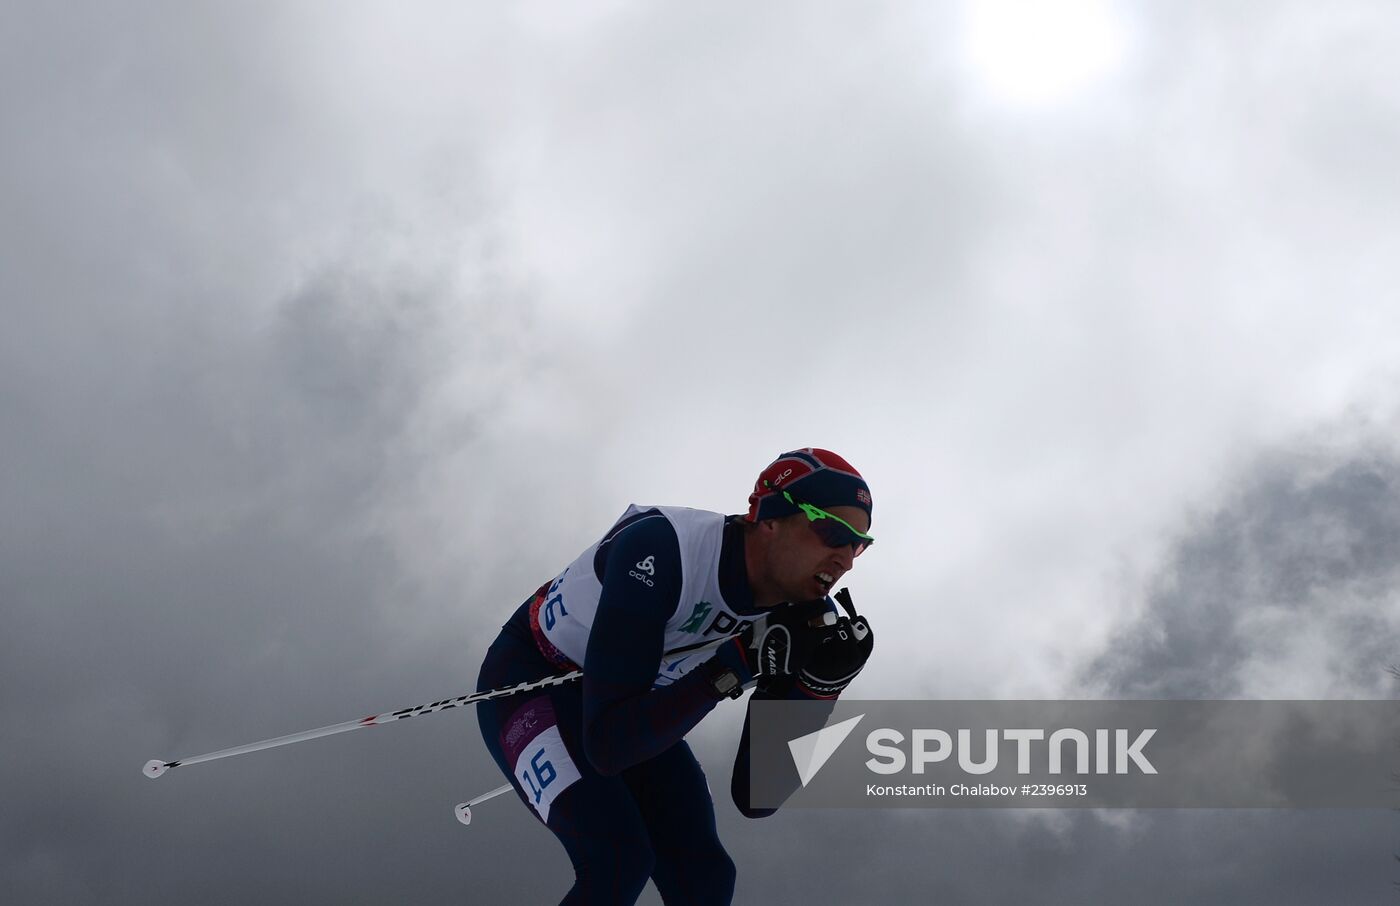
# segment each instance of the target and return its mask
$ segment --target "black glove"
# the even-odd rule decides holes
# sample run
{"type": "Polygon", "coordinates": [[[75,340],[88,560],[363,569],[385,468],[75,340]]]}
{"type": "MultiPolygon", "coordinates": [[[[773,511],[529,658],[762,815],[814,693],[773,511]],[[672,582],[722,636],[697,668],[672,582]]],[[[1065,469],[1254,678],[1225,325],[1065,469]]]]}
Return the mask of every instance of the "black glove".
{"type": "Polygon", "coordinates": [[[847,589],[843,588],[834,596],[849,615],[841,617],[798,672],[797,684],[811,695],[818,698],[836,698],[859,673],[873,652],[873,633],[866,618],[857,614],[847,589]]]}
{"type": "Polygon", "coordinates": [[[723,643],[712,660],[734,671],[742,685],[755,679],[764,680],[798,673],[817,649],[832,636],[836,628],[833,614],[826,599],[807,602],[781,605],[772,609],[761,622],[750,625],[739,635],[723,643]]]}

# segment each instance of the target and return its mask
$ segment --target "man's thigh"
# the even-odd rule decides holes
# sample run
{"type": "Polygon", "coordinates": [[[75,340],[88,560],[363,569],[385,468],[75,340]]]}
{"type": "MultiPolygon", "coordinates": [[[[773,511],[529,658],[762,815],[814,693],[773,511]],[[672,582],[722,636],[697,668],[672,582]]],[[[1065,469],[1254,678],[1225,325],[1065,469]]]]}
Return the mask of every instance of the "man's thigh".
{"type": "Polygon", "coordinates": [[[718,837],[713,802],[704,773],[687,744],[683,741],[655,758],[628,769],[621,775],[631,792],[650,841],[655,862],[652,877],[666,904],[703,903],[727,903],[732,895],[735,868],[718,837]]]}

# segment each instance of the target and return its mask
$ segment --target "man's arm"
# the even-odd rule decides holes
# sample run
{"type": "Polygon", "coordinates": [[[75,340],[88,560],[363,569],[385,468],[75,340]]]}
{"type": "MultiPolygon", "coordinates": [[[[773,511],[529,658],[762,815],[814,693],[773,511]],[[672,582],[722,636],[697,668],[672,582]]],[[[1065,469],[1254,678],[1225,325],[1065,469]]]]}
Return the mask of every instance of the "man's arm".
{"type": "Polygon", "coordinates": [[[692,671],[670,685],[652,689],[663,653],[665,625],[678,606],[681,588],[681,557],[676,532],[665,517],[657,513],[629,525],[610,541],[604,570],[602,594],[590,633],[583,670],[583,732],[586,757],[601,774],[614,775],[673,746],[716,705],[720,698],[700,672],[692,671]],[[638,566],[649,562],[650,571],[638,566]]]}
{"type": "MultiPolygon", "coordinates": [[[[776,812],[778,808],[755,808],[750,805],[750,724],[752,713],[751,708],[746,714],[741,737],[731,776],[731,796],[736,806],[745,817],[752,818],[768,817],[776,812]]],[[[750,701],[767,700],[788,700],[810,702],[818,701],[828,703],[826,708],[813,708],[804,713],[812,715],[810,731],[814,732],[824,724],[835,705],[835,699],[815,696],[799,684],[794,677],[783,677],[759,686],[751,695],[750,701]]],[[[782,783],[782,801],[786,800],[800,785],[800,779],[794,766],[786,762],[787,767],[782,783]]]]}
{"type": "MultiPolygon", "coordinates": [[[[750,700],[786,700],[827,703],[825,708],[812,707],[804,710],[806,728],[800,732],[814,732],[824,725],[842,691],[860,672],[873,651],[873,633],[866,618],[857,614],[848,591],[843,588],[836,597],[849,616],[838,620],[834,635],[822,644],[795,676],[770,679],[756,689],[750,700]]],[[[746,717],[731,779],[731,795],[740,812],[750,818],[768,817],[778,809],[752,808],[750,793],[750,711],[746,717]]],[[[786,768],[782,782],[781,800],[785,801],[801,784],[794,765],[784,762],[786,768]]]]}

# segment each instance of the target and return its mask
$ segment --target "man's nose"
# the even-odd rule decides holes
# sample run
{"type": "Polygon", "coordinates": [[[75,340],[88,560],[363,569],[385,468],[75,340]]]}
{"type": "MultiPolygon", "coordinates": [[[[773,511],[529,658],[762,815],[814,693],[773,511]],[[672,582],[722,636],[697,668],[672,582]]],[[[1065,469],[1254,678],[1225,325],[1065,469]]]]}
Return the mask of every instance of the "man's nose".
{"type": "Polygon", "coordinates": [[[854,556],[854,549],[852,545],[845,545],[836,549],[836,554],[843,571],[848,571],[853,568],[854,556]]]}

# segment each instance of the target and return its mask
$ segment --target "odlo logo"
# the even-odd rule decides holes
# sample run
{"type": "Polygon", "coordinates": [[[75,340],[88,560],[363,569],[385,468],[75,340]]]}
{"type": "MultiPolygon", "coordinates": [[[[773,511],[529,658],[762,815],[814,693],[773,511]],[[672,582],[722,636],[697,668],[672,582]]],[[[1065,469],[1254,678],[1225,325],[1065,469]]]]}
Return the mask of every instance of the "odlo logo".
{"type": "Polygon", "coordinates": [[[648,555],[641,561],[636,564],[636,568],[628,572],[630,576],[637,579],[650,587],[654,585],[654,581],[648,576],[654,576],[655,572],[654,555],[648,555]]]}

